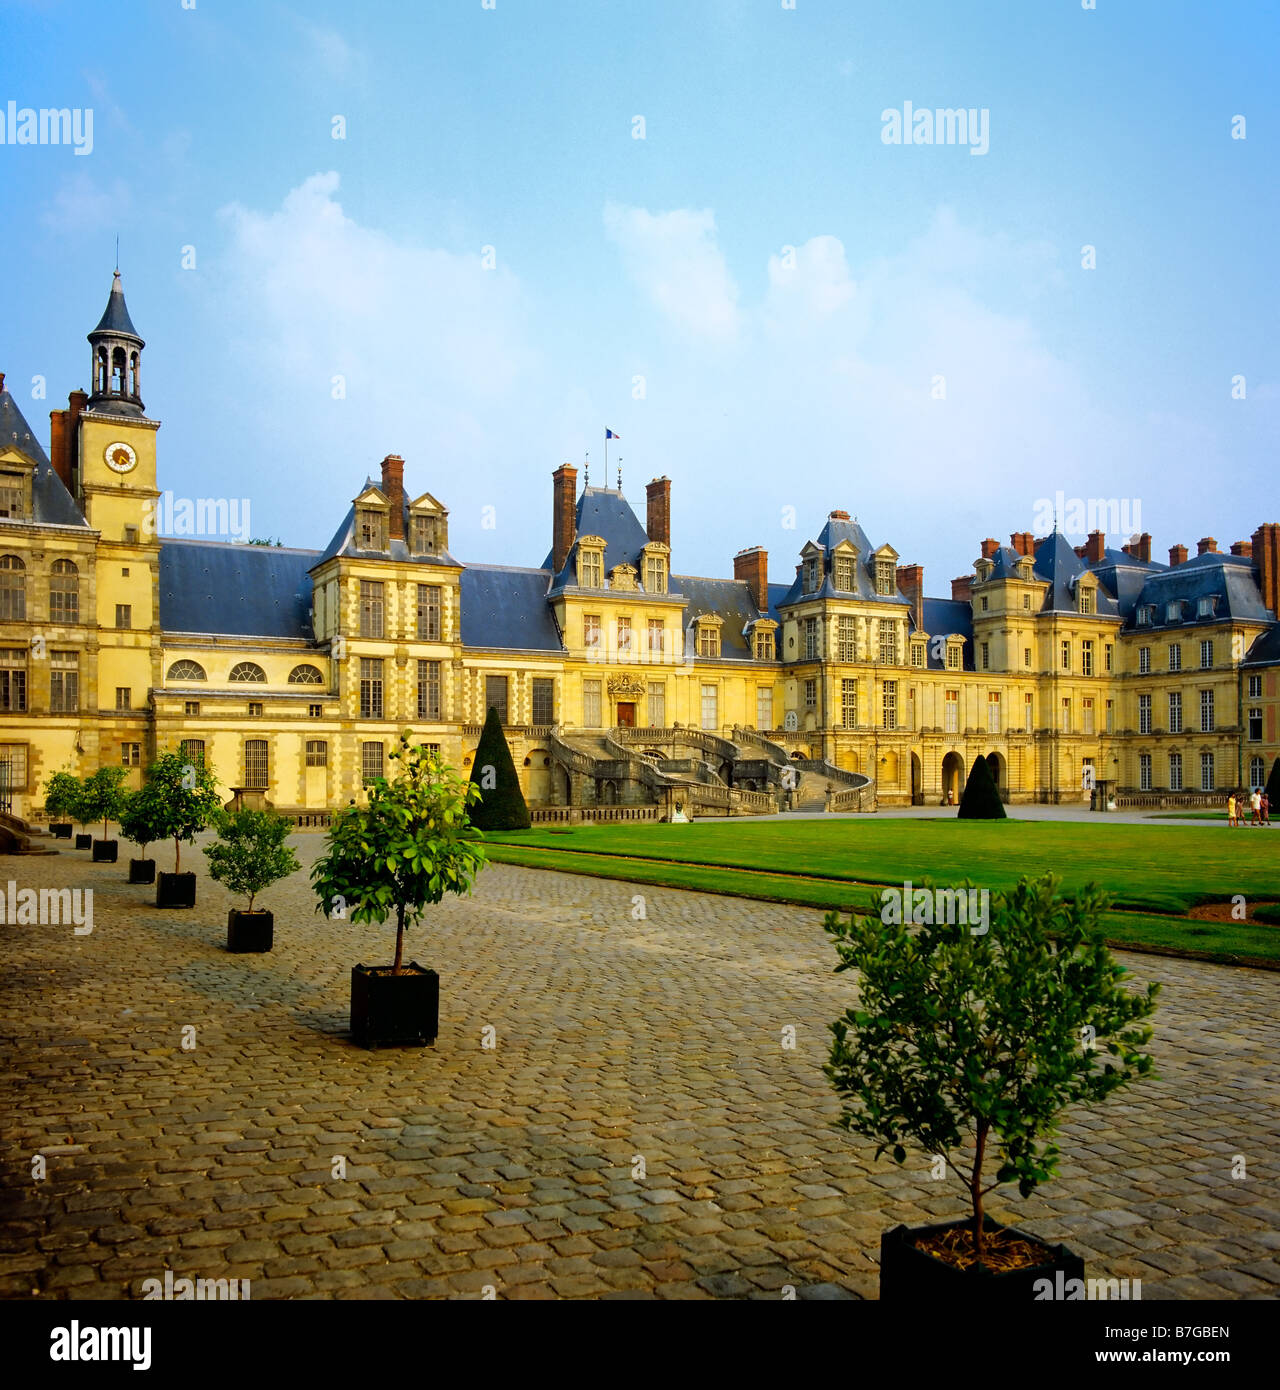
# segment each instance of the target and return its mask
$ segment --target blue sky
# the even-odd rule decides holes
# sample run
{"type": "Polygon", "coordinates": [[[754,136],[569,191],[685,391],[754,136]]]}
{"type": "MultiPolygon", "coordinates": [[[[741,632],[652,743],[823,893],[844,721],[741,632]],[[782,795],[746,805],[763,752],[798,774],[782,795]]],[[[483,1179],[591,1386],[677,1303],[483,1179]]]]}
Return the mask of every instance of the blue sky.
{"type": "Polygon", "coordinates": [[[414,5],[145,0],[123,7],[8,0],[0,17],[0,105],[92,107],[94,148],[0,145],[6,312],[0,327],[0,366],[36,432],[87,374],[86,334],[106,302],[117,234],[128,304],[147,345],[142,378],[148,413],[160,419],[161,483],[179,496],[249,498],[253,533],[319,549],[384,453],[403,453],[411,495],[430,490],[451,509],[451,549],[463,559],[539,565],[550,543],[551,470],[590,451],[592,482],[603,482],[603,428],[621,433],[625,491],[642,517],[646,480],[671,477],[676,571],[724,576],[738,548],[764,544],[780,581],[832,507],[856,513],[871,538],[924,565],[931,595],[970,568],[983,537],[1032,528],[1045,496],[1136,498],[1156,554],[1211,534],[1225,547],[1280,514],[1277,502],[1277,10],[1267,3],[1214,7],[1183,0],[1061,0],[883,5],[819,0],[661,0],[643,5],[561,0],[426,0],[414,5]],[[989,147],[884,144],[882,113],[904,104],[989,111],[989,147]]]}

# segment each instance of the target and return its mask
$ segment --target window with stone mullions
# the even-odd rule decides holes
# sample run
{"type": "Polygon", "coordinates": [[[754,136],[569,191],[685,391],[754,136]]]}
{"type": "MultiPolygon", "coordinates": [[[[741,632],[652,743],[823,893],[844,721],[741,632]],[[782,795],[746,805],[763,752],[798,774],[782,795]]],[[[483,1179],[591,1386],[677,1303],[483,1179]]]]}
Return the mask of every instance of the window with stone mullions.
{"type": "Polygon", "coordinates": [[[360,636],[366,638],[384,638],[384,584],[380,581],[360,580],[360,636]]]}
{"type": "Polygon", "coordinates": [[[441,586],[436,585],[418,584],[417,589],[417,640],[437,642],[441,640],[441,629],[442,591],[441,586]]]}

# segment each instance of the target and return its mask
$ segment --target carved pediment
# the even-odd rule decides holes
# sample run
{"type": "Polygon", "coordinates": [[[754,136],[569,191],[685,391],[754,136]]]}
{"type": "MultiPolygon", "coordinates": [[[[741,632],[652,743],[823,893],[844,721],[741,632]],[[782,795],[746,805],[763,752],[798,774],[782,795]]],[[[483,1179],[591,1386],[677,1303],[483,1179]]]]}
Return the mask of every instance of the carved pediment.
{"type": "Polygon", "coordinates": [[[634,700],[642,698],[646,692],[646,684],[630,672],[622,672],[609,678],[607,684],[608,693],[612,699],[634,700]]]}

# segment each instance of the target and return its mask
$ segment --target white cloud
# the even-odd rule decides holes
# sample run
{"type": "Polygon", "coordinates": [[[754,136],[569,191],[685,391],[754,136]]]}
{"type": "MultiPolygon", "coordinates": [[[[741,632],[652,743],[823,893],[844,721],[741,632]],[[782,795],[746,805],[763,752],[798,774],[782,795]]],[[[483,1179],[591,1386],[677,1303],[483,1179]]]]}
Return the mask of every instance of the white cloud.
{"type": "Polygon", "coordinates": [[[326,76],[337,80],[362,76],[366,66],[365,56],[349,43],[343,35],[330,26],[316,25],[298,20],[306,45],[306,60],[326,76]]]}
{"type": "Polygon", "coordinates": [[[676,327],[700,339],[728,342],[736,338],[741,324],[737,307],[738,291],[715,239],[715,217],[711,211],[676,210],[653,215],[645,209],[608,203],[603,211],[606,234],[620,249],[625,268],[634,282],[676,327]]]}
{"type": "Polygon", "coordinates": [[[132,199],[127,187],[119,178],[108,185],[99,182],[87,172],[78,171],[64,177],[49,203],[41,211],[42,224],[55,233],[73,235],[88,232],[98,236],[104,227],[118,226],[127,217],[132,199]]]}

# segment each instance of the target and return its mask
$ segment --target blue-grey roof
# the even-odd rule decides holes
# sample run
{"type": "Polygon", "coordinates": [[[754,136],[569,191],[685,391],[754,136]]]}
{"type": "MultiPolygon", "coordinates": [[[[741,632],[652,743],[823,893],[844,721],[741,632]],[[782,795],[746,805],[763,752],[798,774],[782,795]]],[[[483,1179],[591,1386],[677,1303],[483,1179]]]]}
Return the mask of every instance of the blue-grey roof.
{"type": "Polygon", "coordinates": [[[1128,618],[1128,626],[1136,627],[1136,608],[1149,606],[1154,608],[1151,623],[1143,625],[1143,630],[1175,627],[1204,620],[1197,615],[1200,598],[1216,597],[1214,620],[1230,618],[1245,621],[1266,622],[1277,618],[1265,606],[1256,580],[1253,561],[1249,558],[1214,552],[1207,552],[1148,577],[1128,618]],[[1181,619],[1167,620],[1167,605],[1174,600],[1183,600],[1181,619]]]}
{"type": "Polygon", "coordinates": [[[223,635],[311,639],[312,584],[308,573],[318,557],[315,551],[231,543],[162,538],[160,547],[159,592],[161,626],[165,631],[223,635]]]}
{"type": "Polygon", "coordinates": [[[823,579],[817,590],[807,594],[803,591],[803,566],[797,566],[795,578],[779,601],[780,606],[788,606],[805,600],[855,597],[866,600],[906,605],[910,602],[896,588],[892,596],[879,595],[876,591],[874,573],[870,565],[875,549],[857,521],[829,515],[814,544],[823,550],[823,579]],[[854,590],[842,590],[835,588],[833,552],[843,541],[848,541],[857,551],[854,569],[854,590]]]}
{"type": "MultiPolygon", "coordinates": [[[[379,560],[391,559],[400,562],[457,567],[460,563],[446,549],[429,556],[412,552],[404,539],[389,538],[388,551],[370,551],[359,548],[355,542],[355,507],[354,502],[348,509],[342,521],[328,544],[315,560],[316,566],[338,555],[379,560]]],[[[406,495],[402,500],[407,535],[409,501],[406,495]]],[[[377,485],[367,477],[362,492],[377,485]]]]}
{"type": "MultiPolygon", "coordinates": [[[[639,582],[643,584],[643,549],[650,542],[647,533],[620,490],[586,487],[576,502],[576,538],[559,573],[553,577],[552,590],[576,586],[577,536],[594,535],[605,540],[603,568],[606,582],[613,568],[624,564],[633,566],[638,572],[639,582]]],[[[542,569],[551,570],[554,553],[549,552],[543,563],[542,569]]],[[[668,589],[673,593],[677,592],[673,578],[668,589]]]]}
{"type": "Polygon", "coordinates": [[[53,469],[44,448],[32,432],[20,409],[8,389],[0,389],[0,447],[13,447],[34,463],[32,498],[33,522],[87,527],[88,523],[61,479],[53,469]]]}
{"type": "MultiPolygon", "coordinates": [[[[962,600],[924,598],[922,602],[923,630],[932,638],[954,634],[963,636],[965,640],[962,658],[963,669],[969,671],[975,670],[972,628],[972,610],[969,602],[962,600]]],[[[945,656],[934,654],[934,644],[931,639],[926,650],[926,665],[928,669],[937,670],[945,669],[945,656]]]]}
{"type": "Polygon", "coordinates": [[[1252,645],[1243,664],[1253,666],[1280,664],[1280,621],[1261,634],[1252,645]]]}
{"type": "Polygon", "coordinates": [[[89,338],[104,333],[132,338],[142,348],[145,344],[132,322],[126,305],[121,282],[120,273],[117,269],[114,273],[112,287],[106,308],[97,326],[89,338]]]}
{"type": "MultiPolygon", "coordinates": [[[[1038,579],[1048,582],[1050,586],[1042,605],[1041,612],[1078,612],[1075,581],[1089,569],[1081,558],[1077,555],[1062,533],[1056,531],[1036,544],[1034,572],[1038,579]]],[[[1119,616],[1120,612],[1116,599],[1099,580],[1096,609],[1100,616],[1119,616]]],[[[1016,558],[1016,552],[1008,552],[1016,558]]]]}
{"type": "MultiPolygon", "coordinates": [[[[751,658],[751,643],[748,625],[763,616],[755,606],[748,584],[742,580],[708,579],[681,575],[673,577],[685,599],[683,621],[687,630],[699,616],[715,613],[724,621],[721,630],[721,659],[746,660],[751,658]]],[[[785,592],[785,586],[770,586],[771,601],[774,589],[785,592]]],[[[770,616],[777,616],[771,605],[770,616]]]]}
{"type": "Polygon", "coordinates": [[[460,576],[461,594],[462,643],[467,647],[559,652],[565,650],[547,598],[551,575],[548,569],[539,570],[477,565],[464,568],[460,576]]]}

